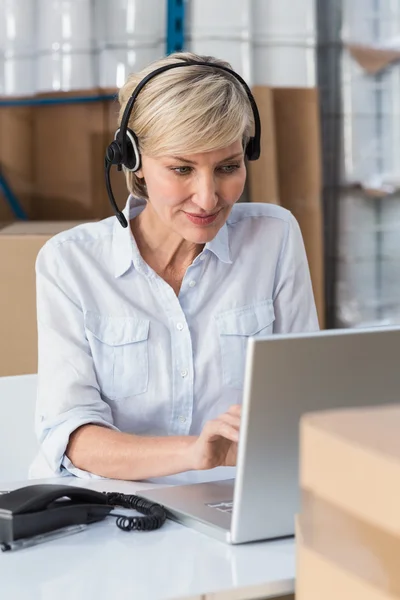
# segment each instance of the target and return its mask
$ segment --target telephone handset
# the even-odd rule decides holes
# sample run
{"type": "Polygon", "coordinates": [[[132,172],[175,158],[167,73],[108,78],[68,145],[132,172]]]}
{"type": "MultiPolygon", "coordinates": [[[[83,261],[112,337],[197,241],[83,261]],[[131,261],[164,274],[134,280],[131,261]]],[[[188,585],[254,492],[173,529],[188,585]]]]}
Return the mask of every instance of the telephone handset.
{"type": "Polygon", "coordinates": [[[108,516],[113,516],[117,518],[117,526],[124,531],[137,530],[153,530],[162,526],[167,517],[165,509],[161,506],[150,502],[139,496],[116,493],[104,493],[84,488],[66,485],[39,484],[26,486],[4,494],[0,495],[0,544],[3,550],[10,549],[10,544],[18,540],[30,538],[74,525],[87,524],[102,520],[108,516]],[[110,514],[117,506],[137,510],[146,516],[132,517],[124,515],[110,514]]]}

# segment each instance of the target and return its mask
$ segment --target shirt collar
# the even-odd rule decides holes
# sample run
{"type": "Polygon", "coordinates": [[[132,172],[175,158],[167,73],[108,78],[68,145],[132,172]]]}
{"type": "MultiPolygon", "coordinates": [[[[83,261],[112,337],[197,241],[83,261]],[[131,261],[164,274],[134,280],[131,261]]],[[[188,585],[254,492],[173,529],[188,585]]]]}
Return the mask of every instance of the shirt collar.
{"type": "Polygon", "coordinates": [[[205,250],[208,250],[214,253],[217,258],[221,261],[230,264],[232,263],[230,252],[229,239],[229,232],[227,223],[225,223],[218,232],[214,239],[209,242],[205,245],[205,250]]]}
{"type": "MultiPolygon", "coordinates": [[[[128,223],[128,227],[124,228],[120,225],[119,221],[115,219],[113,234],[113,249],[115,277],[119,277],[126,273],[132,264],[140,271],[143,266],[143,262],[130,226],[130,220],[137,216],[146,206],[146,200],[136,198],[130,195],[123,211],[122,211],[128,223]]],[[[204,250],[210,250],[220,261],[230,264],[232,263],[229,244],[229,232],[226,222],[212,241],[206,243],[204,250]]]]}

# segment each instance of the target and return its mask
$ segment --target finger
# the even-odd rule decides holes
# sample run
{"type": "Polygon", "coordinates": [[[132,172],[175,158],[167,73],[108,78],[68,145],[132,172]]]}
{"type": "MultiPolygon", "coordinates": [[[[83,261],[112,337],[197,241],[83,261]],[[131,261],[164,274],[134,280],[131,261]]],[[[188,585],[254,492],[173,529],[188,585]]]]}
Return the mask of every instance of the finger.
{"type": "Polygon", "coordinates": [[[236,404],[230,406],[227,412],[230,414],[237,415],[241,415],[242,406],[238,404],[236,404]]]}
{"type": "Polygon", "coordinates": [[[218,437],[222,437],[233,442],[238,442],[239,438],[239,433],[237,427],[233,426],[227,422],[219,419],[207,422],[205,429],[207,438],[211,441],[214,441],[218,437]]]}
{"type": "Polygon", "coordinates": [[[237,429],[239,429],[241,421],[240,416],[235,415],[228,413],[224,413],[224,414],[220,416],[216,419],[229,424],[237,429]]]}

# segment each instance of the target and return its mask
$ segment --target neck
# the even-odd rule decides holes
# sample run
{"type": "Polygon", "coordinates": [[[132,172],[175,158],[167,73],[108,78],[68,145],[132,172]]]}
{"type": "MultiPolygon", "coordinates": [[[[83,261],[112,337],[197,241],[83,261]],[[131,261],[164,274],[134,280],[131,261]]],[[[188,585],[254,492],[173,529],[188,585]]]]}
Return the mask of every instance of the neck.
{"type": "Polygon", "coordinates": [[[174,232],[165,227],[156,214],[151,210],[151,206],[147,205],[145,209],[131,222],[132,231],[142,257],[158,274],[163,275],[169,272],[180,273],[184,274],[187,268],[200,253],[205,244],[197,244],[187,241],[174,232]]]}

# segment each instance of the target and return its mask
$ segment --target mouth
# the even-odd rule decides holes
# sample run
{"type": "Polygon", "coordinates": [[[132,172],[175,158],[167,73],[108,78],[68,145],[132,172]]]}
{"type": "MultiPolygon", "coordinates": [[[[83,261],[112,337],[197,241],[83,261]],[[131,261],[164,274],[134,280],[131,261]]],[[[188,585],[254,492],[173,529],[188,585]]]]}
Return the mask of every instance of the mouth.
{"type": "Polygon", "coordinates": [[[191,213],[183,212],[186,216],[193,224],[206,226],[214,222],[217,218],[220,212],[220,210],[215,213],[208,215],[203,216],[191,213]]]}

